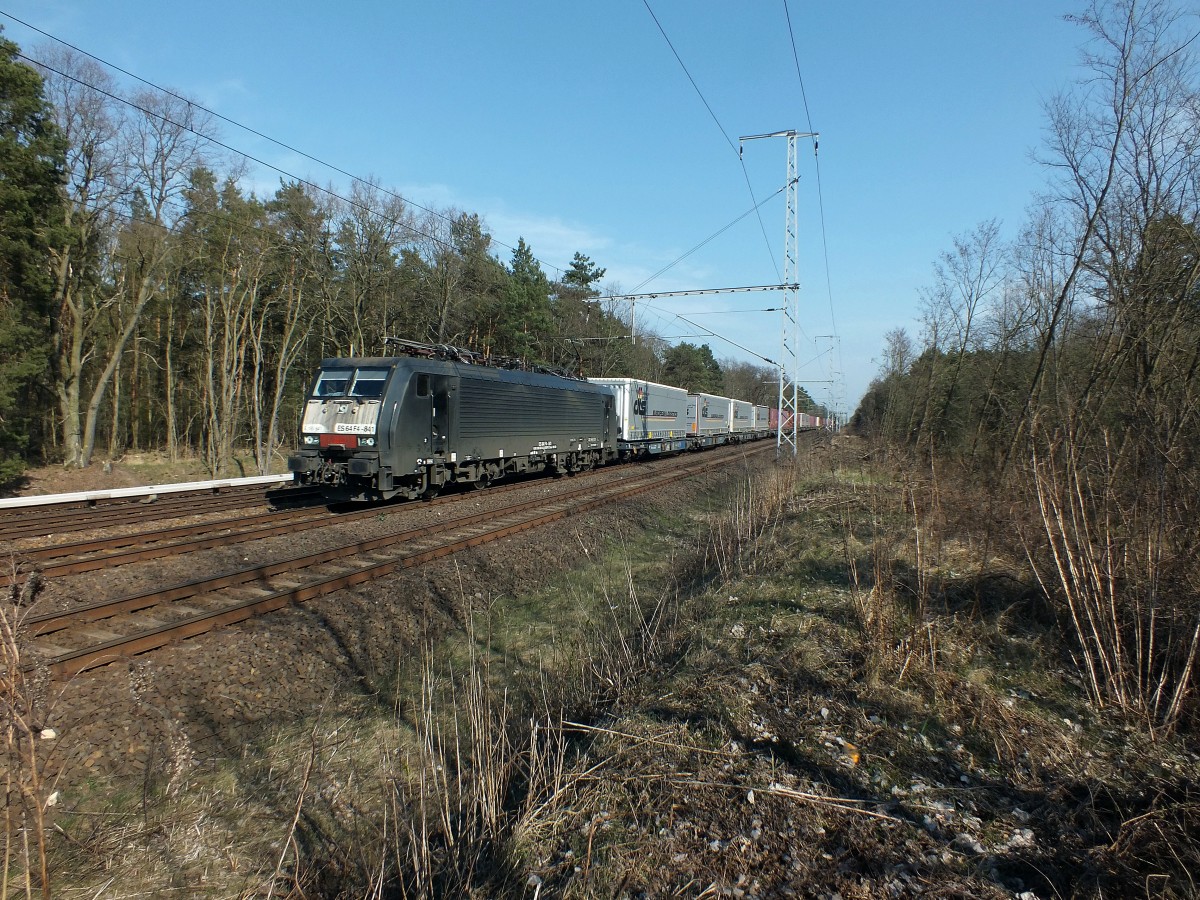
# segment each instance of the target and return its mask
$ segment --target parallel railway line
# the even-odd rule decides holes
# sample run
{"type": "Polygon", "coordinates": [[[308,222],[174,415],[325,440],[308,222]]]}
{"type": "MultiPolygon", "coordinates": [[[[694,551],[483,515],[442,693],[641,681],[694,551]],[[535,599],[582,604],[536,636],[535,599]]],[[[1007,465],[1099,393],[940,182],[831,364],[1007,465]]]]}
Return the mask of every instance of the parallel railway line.
{"type": "MultiPolygon", "coordinates": [[[[500,508],[460,516],[429,526],[409,527],[387,534],[266,564],[250,566],[215,576],[26,619],[25,625],[34,639],[34,655],[60,679],[227,625],[347,588],[472,547],[521,532],[694,475],[733,455],[762,453],[769,448],[760,446],[672,459],[653,469],[638,468],[615,482],[579,485],[551,496],[515,502],[500,508]]],[[[300,519],[289,526],[310,528],[329,523],[329,519],[300,519]]],[[[276,534],[289,530],[288,523],[258,529],[276,534]]],[[[267,535],[247,532],[235,537],[251,541],[267,535]]],[[[379,516],[379,507],[347,515],[379,516]]]]}
{"type": "MultiPolygon", "coordinates": [[[[228,519],[206,521],[143,532],[135,532],[70,543],[20,550],[16,554],[24,571],[19,578],[35,570],[44,578],[53,578],[110,568],[142,561],[227,546],[336,524],[343,524],[408,512],[415,509],[458,502],[477,495],[473,492],[460,492],[441,496],[421,506],[404,503],[332,509],[323,505],[269,511],[228,519]]],[[[514,483],[490,488],[489,495],[520,489],[531,484],[527,479],[514,483]]],[[[637,470],[631,470],[622,477],[632,477],[637,470]]],[[[576,477],[588,478],[594,471],[576,477]]]]}
{"type": "Polygon", "coordinates": [[[98,530],[143,522],[209,514],[256,505],[267,505],[277,508],[321,503],[320,492],[312,488],[275,488],[264,490],[260,489],[233,490],[215,494],[209,491],[156,497],[152,494],[140,500],[123,499],[108,501],[93,507],[74,502],[41,507],[4,511],[0,516],[0,540],[6,541],[91,530],[98,530]]]}

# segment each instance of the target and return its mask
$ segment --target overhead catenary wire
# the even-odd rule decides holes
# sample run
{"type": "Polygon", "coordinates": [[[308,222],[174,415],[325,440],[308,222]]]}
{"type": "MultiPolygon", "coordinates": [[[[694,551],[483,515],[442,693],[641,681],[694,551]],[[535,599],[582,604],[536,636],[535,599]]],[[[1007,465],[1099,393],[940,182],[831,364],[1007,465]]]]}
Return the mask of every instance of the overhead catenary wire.
{"type": "MultiPolygon", "coordinates": [[[[682,314],[648,303],[643,308],[648,312],[654,313],[657,321],[663,324],[669,324],[674,320],[680,320],[696,328],[703,329],[704,333],[699,335],[691,335],[699,337],[713,337],[730,344],[773,366],[778,366],[777,362],[768,358],[733,341],[699,323],[693,322],[682,314]]],[[[799,364],[799,368],[803,369],[816,363],[829,354],[830,351],[825,351],[799,364]]],[[[779,312],[778,308],[743,311],[736,312],[779,312]]],[[[700,313],[688,313],[695,316],[700,313]]]]}
{"type": "MultiPolygon", "coordinates": [[[[413,235],[429,240],[442,248],[450,249],[450,244],[439,236],[417,227],[406,218],[386,215],[372,204],[363,203],[238,148],[204,131],[189,126],[186,120],[180,123],[155,111],[152,104],[147,108],[122,95],[123,91],[109,91],[20,53],[22,59],[175,127],[183,129],[206,142],[279,174],[297,184],[329,196],[376,219],[390,223],[413,235]]],[[[446,222],[454,222],[451,217],[355,175],[338,166],[246,125],[84,50],[0,9],[0,14],[104,66],[184,104],[189,108],[231,125],[295,154],[400,201],[407,207],[423,211],[446,222]]],[[[654,280],[754,211],[767,240],[760,208],[785,188],[778,190],[760,202],[756,198],[745,165],[739,160],[754,205],[748,211],[640,284],[639,288],[654,280]]],[[[671,50],[731,149],[735,149],[734,144],[670,40],[647,1],[646,6],[671,50]]],[[[511,245],[489,235],[496,246],[513,249],[511,245]]],[[[537,260],[549,269],[561,272],[562,268],[537,260]]],[[[779,272],[773,253],[771,261],[779,272]]]]}
{"type": "MultiPolygon", "coordinates": [[[[740,151],[734,144],[729,134],[716,115],[658,18],[651,7],[648,0],[643,0],[644,4],[671,51],[732,151],[736,154],[755,209],[759,207],[753,188],[740,151]]],[[[778,280],[783,281],[760,213],[758,219],[768,253],[771,259],[778,280]]]]}
{"type": "Polygon", "coordinates": [[[636,285],[631,293],[637,293],[641,289],[727,231],[743,219],[755,212],[763,205],[786,190],[788,185],[784,185],[749,209],[672,261],[636,285]]]}
{"type": "MultiPolygon", "coordinates": [[[[827,233],[825,218],[823,192],[817,141],[814,139],[813,153],[814,157],[814,171],[817,190],[819,219],[825,272],[825,280],[832,332],[837,339],[839,371],[843,371],[835,308],[833,300],[827,233]]],[[[809,132],[814,132],[811,114],[808,103],[799,58],[794,29],[787,0],[782,0],[797,77],[809,132]]]]}
{"type": "MultiPolygon", "coordinates": [[[[642,0],[645,6],[677,61],[727,143],[732,149],[736,149],[730,136],[722,124],[694,78],[647,0],[642,0]]],[[[832,315],[832,294],[829,284],[828,244],[825,235],[823,204],[823,197],[820,201],[821,216],[822,244],[824,249],[827,291],[832,315]]],[[[769,255],[779,281],[785,280],[779,271],[779,267],[770,243],[761,214],[757,213],[757,217],[769,255]]],[[[740,150],[737,150],[738,160],[756,212],[760,205],[756,200],[753,187],[740,150]]],[[[787,13],[789,29],[798,76],[800,75],[798,56],[795,46],[794,33],[791,27],[790,13],[787,13]]],[[[806,97],[801,78],[801,91],[810,132],[813,131],[806,97]]],[[[748,352],[753,352],[715,332],[711,332],[714,337],[728,342],[748,352]]],[[[635,292],[657,278],[660,272],[643,281],[635,288],[635,292]]],[[[797,319],[796,326],[807,340],[807,335],[801,323],[797,319]]],[[[817,157],[817,143],[814,139],[814,157],[817,157]]],[[[820,194],[819,166],[818,162],[818,191],[820,194]]],[[[836,335],[836,320],[831,325],[836,335]]]]}
{"type": "MultiPolygon", "coordinates": [[[[152,89],[182,102],[195,109],[346,177],[359,184],[368,185],[393,198],[452,224],[454,220],[440,212],[349,172],[336,165],[206,107],[199,103],[91,53],[4,10],[0,10],[1,15],[112,70],[120,73],[152,89]]],[[[327,189],[207,135],[191,131],[199,137],[246,159],[268,168],[297,182],[316,189],[345,202],[352,202],[333,191],[327,189]]],[[[19,52],[20,58],[106,96],[127,104],[149,115],[154,114],[137,106],[126,98],[113,94],[19,52]]],[[[401,225],[448,248],[448,244],[434,236],[394,219],[380,217],[393,224],[401,225]]],[[[543,266],[556,272],[565,272],[565,267],[556,266],[534,256],[533,259],[543,266]]],[[[514,252],[517,248],[493,236],[489,235],[493,243],[514,252]]],[[[360,206],[364,211],[377,216],[379,212],[360,206]]],[[[178,127],[186,127],[173,122],[162,120],[178,127]]]]}
{"type": "Polygon", "coordinates": [[[798,56],[798,52],[795,39],[795,35],[787,0],[783,0],[783,4],[793,56],[800,87],[802,103],[805,111],[806,120],[809,132],[814,132],[811,115],[809,108],[798,56]]]}
{"type": "MultiPolygon", "coordinates": [[[[17,56],[32,64],[156,119],[173,127],[182,129],[205,141],[279,173],[297,183],[323,193],[378,219],[398,226],[412,233],[433,241],[445,249],[452,249],[451,245],[440,238],[393,217],[386,216],[364,204],[256,157],[199,130],[186,122],[180,122],[136,102],[18,51],[17,56]]],[[[719,236],[786,189],[786,184],[715,232],[642,283],[640,287],[662,274],[719,236]]],[[[163,91],[168,95],[202,112],[213,114],[209,110],[173,92],[163,91]]],[[[132,221],[132,216],[111,210],[115,215],[132,221]]],[[[708,331],[716,338],[728,340],[714,332],[708,331]]],[[[403,197],[392,195],[405,202],[403,197]]],[[[728,342],[740,348],[739,344],[728,342]]]]}
{"type": "Polygon", "coordinates": [[[676,313],[675,317],[692,326],[706,331],[713,336],[756,357],[771,366],[778,367],[779,363],[756,352],[735,341],[708,329],[684,316],[676,313]]]}
{"type": "MultiPolygon", "coordinates": [[[[324,187],[246,152],[238,149],[210,135],[203,133],[185,122],[178,122],[163,114],[147,108],[125,97],[102,88],[31,57],[19,51],[16,56],[40,68],[51,72],[156,119],[170,126],[184,130],[211,144],[278,173],[297,183],[318,191],[391,224],[397,225],[415,234],[433,241],[448,250],[454,249],[451,244],[433,234],[421,230],[397,218],[385,216],[364,204],[342,195],[330,188],[324,187]]],[[[192,104],[197,110],[202,107],[192,104]]]]}

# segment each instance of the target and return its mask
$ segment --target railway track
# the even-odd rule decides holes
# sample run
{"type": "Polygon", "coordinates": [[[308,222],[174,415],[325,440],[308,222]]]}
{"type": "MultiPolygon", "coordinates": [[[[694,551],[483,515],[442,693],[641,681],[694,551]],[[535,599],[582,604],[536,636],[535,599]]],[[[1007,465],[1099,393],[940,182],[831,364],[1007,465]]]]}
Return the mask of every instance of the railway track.
{"type": "MultiPolygon", "coordinates": [[[[612,482],[579,485],[550,497],[516,501],[500,508],[465,514],[429,526],[413,527],[263,565],[256,565],[159,589],[25,619],[25,627],[33,640],[32,654],[59,679],[225,626],[360,584],[467,549],[525,531],[701,473],[731,455],[763,453],[769,447],[759,446],[673,459],[669,466],[635,470],[634,475],[612,482]]],[[[362,512],[378,515],[378,508],[362,512]]]]}
{"type": "MultiPolygon", "coordinates": [[[[129,533],[64,544],[21,550],[15,553],[22,571],[17,576],[19,581],[35,570],[44,578],[55,578],[165,557],[238,544],[338,524],[344,524],[403,513],[418,509],[460,502],[478,494],[470,490],[441,496],[423,504],[415,505],[409,502],[372,506],[342,507],[335,509],[318,504],[260,513],[228,519],[206,521],[143,532],[129,533]]],[[[489,488],[489,496],[526,487],[532,482],[525,480],[489,488]]],[[[584,479],[597,474],[595,470],[575,477],[584,479]]],[[[622,477],[633,477],[637,470],[633,469],[622,477]]]]}
{"type": "Polygon", "coordinates": [[[261,489],[244,488],[215,493],[208,491],[160,496],[151,494],[139,499],[115,499],[91,506],[74,501],[68,503],[6,511],[0,515],[0,541],[10,541],[91,530],[100,530],[143,522],[204,515],[253,506],[266,505],[277,508],[309,505],[322,503],[318,489],[301,487],[261,489]]]}
{"type": "MultiPolygon", "coordinates": [[[[42,577],[52,578],[119,566],[125,564],[246,542],[323,526],[339,519],[339,515],[325,507],[269,512],[229,519],[190,524],[152,531],[122,535],[22,551],[18,555],[24,570],[33,567],[42,577]]],[[[368,510],[363,515],[345,514],[340,518],[344,521],[367,516],[368,510]]]]}

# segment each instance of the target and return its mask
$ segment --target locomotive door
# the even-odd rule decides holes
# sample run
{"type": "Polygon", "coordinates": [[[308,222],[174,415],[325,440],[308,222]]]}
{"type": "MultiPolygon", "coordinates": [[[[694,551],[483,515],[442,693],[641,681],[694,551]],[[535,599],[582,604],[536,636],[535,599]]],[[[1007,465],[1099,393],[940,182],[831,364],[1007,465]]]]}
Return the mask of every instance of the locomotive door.
{"type": "Polygon", "coordinates": [[[392,430],[393,428],[392,443],[394,447],[400,446],[402,440],[407,440],[406,447],[415,442],[418,457],[432,456],[435,449],[431,426],[433,399],[430,373],[415,372],[411,381],[410,395],[404,402],[404,414],[403,421],[397,416],[393,417],[392,430]]]}
{"type": "Polygon", "coordinates": [[[444,375],[432,375],[431,380],[432,403],[431,414],[431,429],[432,449],[435,455],[445,455],[449,446],[451,378],[444,375]]]}

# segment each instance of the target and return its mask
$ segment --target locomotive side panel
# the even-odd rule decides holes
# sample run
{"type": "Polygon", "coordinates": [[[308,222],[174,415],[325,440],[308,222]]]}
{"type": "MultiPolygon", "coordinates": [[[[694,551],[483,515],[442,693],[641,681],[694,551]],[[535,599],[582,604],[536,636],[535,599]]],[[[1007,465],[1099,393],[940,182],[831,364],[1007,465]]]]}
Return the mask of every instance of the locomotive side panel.
{"type": "Polygon", "coordinates": [[[615,438],[613,398],[608,392],[576,389],[559,385],[516,382],[511,375],[505,379],[480,377],[464,373],[460,377],[455,432],[452,451],[461,459],[495,459],[612,447],[615,438]]]}

